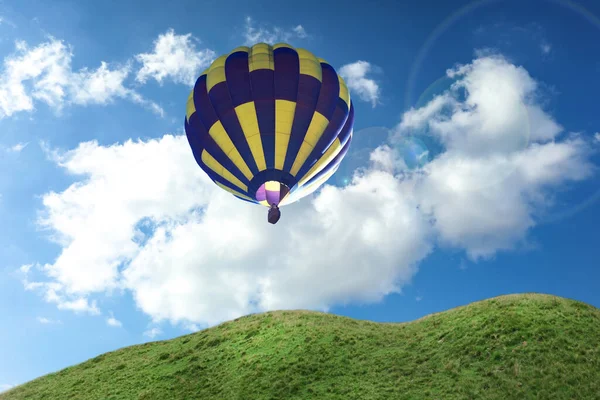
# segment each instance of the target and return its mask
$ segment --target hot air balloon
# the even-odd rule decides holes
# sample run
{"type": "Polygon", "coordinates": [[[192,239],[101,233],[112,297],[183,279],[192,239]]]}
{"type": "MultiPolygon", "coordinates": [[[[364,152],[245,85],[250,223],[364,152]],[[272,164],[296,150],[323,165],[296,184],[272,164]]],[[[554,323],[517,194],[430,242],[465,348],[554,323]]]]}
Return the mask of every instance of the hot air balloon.
{"type": "Polygon", "coordinates": [[[354,111],[347,86],[331,65],[324,60],[316,57],[309,51],[282,43],[273,45],[260,43],[250,47],[239,47],[213,61],[210,67],[201,74],[188,98],[185,122],[185,131],[196,162],[215,184],[240,199],[268,207],[268,222],[275,224],[280,218],[279,207],[292,203],[314,192],[334,174],[350,145],[353,131],[354,111]]]}

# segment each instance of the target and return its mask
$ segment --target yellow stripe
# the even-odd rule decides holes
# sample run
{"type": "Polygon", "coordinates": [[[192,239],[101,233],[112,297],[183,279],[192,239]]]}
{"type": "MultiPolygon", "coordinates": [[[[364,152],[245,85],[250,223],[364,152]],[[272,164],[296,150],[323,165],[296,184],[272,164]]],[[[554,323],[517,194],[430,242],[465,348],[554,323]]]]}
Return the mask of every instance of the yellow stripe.
{"type": "Polygon", "coordinates": [[[248,102],[236,107],[235,111],[255,161],[260,172],[261,171],[266,169],[266,164],[258,122],[256,113],[255,102],[248,102]]]}
{"type": "Polygon", "coordinates": [[[339,96],[347,105],[349,109],[350,106],[350,94],[347,86],[345,82],[342,77],[338,75],[340,89],[339,90],[339,96]]]}
{"type": "Polygon", "coordinates": [[[307,131],[303,142],[299,150],[290,172],[294,176],[296,175],[310,154],[326,128],[329,124],[329,120],[319,112],[315,111],[307,131]]]}
{"type": "Polygon", "coordinates": [[[327,61],[319,57],[317,58],[320,63],[330,64],[327,62],[327,61]]]}
{"type": "Polygon", "coordinates": [[[249,71],[251,72],[255,70],[264,69],[269,69],[274,70],[274,66],[273,49],[268,44],[264,43],[260,43],[253,46],[249,55],[249,71]]]}
{"type": "Polygon", "coordinates": [[[270,208],[270,203],[269,205],[268,201],[265,200],[261,201],[258,203],[262,205],[270,208]]]}
{"type": "Polygon", "coordinates": [[[338,137],[335,140],[327,150],[321,157],[305,175],[299,182],[300,186],[304,185],[307,181],[311,179],[329,163],[342,150],[342,146],[338,137]]]}
{"type": "Polygon", "coordinates": [[[300,68],[300,74],[304,74],[312,76],[322,82],[322,72],[321,65],[317,58],[310,52],[304,49],[298,48],[296,50],[299,56],[300,68]]]}
{"type": "Polygon", "coordinates": [[[225,68],[225,61],[228,55],[223,55],[216,59],[212,64],[209,69],[207,77],[207,91],[209,91],[217,84],[226,81],[225,68]]]}
{"type": "Polygon", "coordinates": [[[217,121],[209,130],[209,134],[229,158],[244,175],[249,180],[251,180],[253,176],[245,162],[222,125],[221,121],[217,121]]]}
{"type": "Polygon", "coordinates": [[[280,48],[287,48],[295,50],[292,46],[286,43],[280,42],[282,43],[278,43],[274,45],[273,46],[273,50],[280,48]]]}
{"type": "Polygon", "coordinates": [[[205,150],[203,150],[201,156],[202,162],[207,166],[213,171],[226,180],[230,182],[244,191],[247,191],[247,186],[245,185],[229,171],[222,166],[212,155],[205,150]]]}
{"type": "Polygon", "coordinates": [[[276,122],[275,131],[275,168],[282,170],[283,168],[291,132],[295,111],[296,104],[297,103],[285,100],[276,100],[275,117],[276,122]]]}
{"type": "Polygon", "coordinates": [[[279,191],[280,189],[280,183],[276,181],[267,181],[265,184],[265,190],[270,191],[279,191]]]}
{"type": "Polygon", "coordinates": [[[196,110],[193,98],[194,91],[193,89],[188,97],[186,107],[186,117],[189,124],[189,119],[191,116],[196,110]]]}
{"type": "Polygon", "coordinates": [[[217,186],[227,191],[232,194],[236,195],[240,197],[251,201],[255,201],[256,200],[252,199],[249,197],[230,188],[224,185],[219,182],[215,182],[217,186]]]}

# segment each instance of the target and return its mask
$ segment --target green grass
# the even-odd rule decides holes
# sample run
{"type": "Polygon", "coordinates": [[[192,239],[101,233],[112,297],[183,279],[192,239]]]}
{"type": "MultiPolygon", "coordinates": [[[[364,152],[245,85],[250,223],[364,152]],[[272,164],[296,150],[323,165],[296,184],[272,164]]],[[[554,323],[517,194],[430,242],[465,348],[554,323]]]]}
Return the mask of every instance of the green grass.
{"type": "Polygon", "coordinates": [[[83,363],[37,379],[0,395],[1,399],[316,399],[600,399],[600,310],[580,302],[547,295],[527,294],[497,297],[429,316],[409,323],[388,324],[363,321],[322,313],[302,311],[282,311],[246,316],[210,329],[171,340],[138,345],[101,355],[83,363]]]}

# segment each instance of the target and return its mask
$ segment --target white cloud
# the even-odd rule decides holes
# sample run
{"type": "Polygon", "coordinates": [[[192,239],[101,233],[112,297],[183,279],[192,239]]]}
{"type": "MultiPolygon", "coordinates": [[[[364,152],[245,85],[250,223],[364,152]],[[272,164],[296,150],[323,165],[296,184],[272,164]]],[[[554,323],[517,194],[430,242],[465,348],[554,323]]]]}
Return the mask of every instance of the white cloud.
{"type": "Polygon", "coordinates": [[[129,73],[129,67],[127,66],[112,71],[108,69],[107,63],[102,62],[100,67],[94,71],[90,71],[84,69],[72,75],[73,82],[73,86],[77,88],[73,93],[72,100],[75,104],[85,105],[94,103],[101,104],[105,104],[111,101],[115,97],[127,97],[128,91],[123,85],[124,80],[126,79],[129,73]]]}
{"type": "Polygon", "coordinates": [[[186,324],[184,327],[185,329],[190,331],[192,332],[196,332],[200,330],[201,329],[197,324],[193,324],[193,323],[191,324],[186,324]]]}
{"type": "Polygon", "coordinates": [[[18,143],[10,147],[10,151],[15,152],[21,152],[26,146],[27,148],[28,143],[18,143]]]}
{"type": "Polygon", "coordinates": [[[42,267],[42,271],[52,279],[56,296],[83,296],[117,288],[131,289],[138,305],[156,320],[210,324],[254,310],[293,307],[325,308],[337,302],[378,300],[384,295],[395,291],[413,275],[415,263],[429,252],[429,244],[424,238],[428,233],[426,222],[421,219],[406,188],[388,173],[373,171],[345,189],[326,187],[314,203],[307,201],[289,208],[275,231],[266,221],[265,209],[240,202],[214,186],[194,162],[185,136],[167,136],[162,139],[104,147],[92,142],[59,156],[59,163],[71,173],[90,177],[60,193],[49,193],[42,198],[46,212],[40,223],[55,232],[55,239],[64,249],[55,261],[42,267]],[[379,205],[365,210],[365,203],[379,205]],[[314,253],[324,254],[315,260],[314,253]],[[403,235],[408,228],[412,235],[403,235]],[[305,287],[312,287],[309,296],[305,287]]]}
{"type": "Polygon", "coordinates": [[[423,298],[422,296],[416,296],[415,299],[416,302],[420,302],[423,298]]]}
{"type": "Polygon", "coordinates": [[[172,28],[165,33],[160,35],[154,43],[154,48],[152,53],[145,53],[136,55],[135,58],[143,64],[137,73],[136,80],[144,84],[150,77],[160,83],[168,78],[177,83],[193,85],[202,69],[208,67],[212,61],[217,56],[215,52],[209,49],[196,50],[195,42],[199,42],[190,34],[182,35],[176,35],[172,28]]]}
{"type": "Polygon", "coordinates": [[[108,318],[106,320],[107,325],[111,326],[112,327],[122,327],[122,322],[114,318],[114,317],[111,312],[111,316],[108,318]]]}
{"type": "MultiPolygon", "coordinates": [[[[215,186],[196,165],[185,136],[166,135],[160,139],[104,146],[89,141],[66,153],[55,152],[54,160],[69,173],[83,178],[61,192],[44,194],[42,226],[52,231],[62,250],[57,259],[36,269],[46,276],[33,282],[26,281],[27,288],[43,290],[47,300],[60,304],[83,301],[115,289],[131,291],[137,306],[157,323],[164,320],[185,326],[210,325],[254,311],[293,308],[327,309],[335,304],[375,302],[389,294],[399,292],[417,271],[417,265],[431,250],[436,238],[443,244],[464,249],[473,260],[518,246],[535,223],[536,211],[551,204],[547,193],[565,182],[584,179],[591,172],[584,140],[576,137],[557,141],[560,128],[536,103],[535,81],[521,68],[514,67],[499,56],[481,58],[449,71],[458,81],[442,103],[449,106],[427,105],[425,110],[410,110],[398,127],[398,135],[404,135],[415,124],[428,124],[431,134],[445,145],[445,151],[417,171],[409,172],[389,146],[382,146],[371,154],[371,165],[355,174],[352,182],[343,189],[326,185],[315,196],[284,208],[282,219],[275,227],[266,222],[266,209],[239,201],[215,186]],[[530,133],[525,143],[513,144],[525,125],[530,133]],[[523,120],[519,109],[525,108],[529,117],[523,120]]],[[[33,271],[27,266],[22,271],[29,276],[33,271]]]]}
{"type": "Polygon", "coordinates": [[[532,146],[514,154],[480,158],[471,158],[448,152],[433,161],[424,168],[427,173],[417,187],[423,211],[434,215],[436,229],[443,241],[453,246],[465,248],[472,258],[488,257],[503,249],[511,249],[524,239],[528,229],[535,225],[535,210],[541,206],[548,206],[545,189],[570,181],[584,179],[590,171],[583,157],[587,151],[582,141],[568,141],[532,146]]]}
{"type": "Polygon", "coordinates": [[[421,109],[408,111],[399,126],[397,136],[401,137],[424,122],[429,128],[429,134],[439,139],[447,150],[425,166],[415,185],[415,189],[423,211],[431,215],[441,241],[452,246],[465,248],[471,258],[488,257],[503,249],[510,249],[526,238],[527,230],[535,225],[536,211],[550,205],[548,190],[566,182],[584,179],[591,173],[591,166],[587,161],[587,149],[584,141],[577,138],[555,141],[562,129],[536,102],[536,83],[523,68],[512,65],[500,56],[486,56],[475,60],[471,64],[448,70],[448,76],[458,79],[450,91],[433,100],[421,109]],[[450,112],[444,107],[450,105],[450,112]]]}
{"type": "Polygon", "coordinates": [[[399,126],[400,131],[404,132],[410,130],[417,129],[432,122],[434,117],[441,113],[446,108],[456,106],[456,100],[450,95],[446,93],[437,96],[424,106],[417,109],[413,108],[404,113],[402,120],[399,126]]]}
{"type": "Polygon", "coordinates": [[[373,79],[367,77],[367,75],[375,69],[369,62],[360,60],[353,63],[345,65],[340,68],[339,73],[344,79],[349,89],[357,94],[362,100],[370,102],[374,108],[378,104],[381,90],[378,83],[373,79]]]}
{"type": "Polygon", "coordinates": [[[39,323],[44,324],[60,324],[63,323],[59,320],[55,320],[44,317],[38,317],[37,319],[39,323]]]}
{"type": "Polygon", "coordinates": [[[298,38],[303,39],[308,37],[308,35],[302,25],[297,25],[293,30],[294,32],[298,38]]]}
{"type": "Polygon", "coordinates": [[[551,45],[545,42],[543,42],[540,46],[540,48],[543,54],[548,54],[550,53],[552,48],[551,45]]]}
{"type": "Polygon", "coordinates": [[[17,25],[13,22],[7,19],[3,16],[0,16],[0,25],[7,25],[13,28],[17,28],[17,25]]]}
{"type": "Polygon", "coordinates": [[[90,302],[88,299],[83,298],[79,298],[74,300],[68,300],[66,301],[61,299],[57,300],[58,308],[64,310],[68,310],[73,311],[77,313],[88,313],[92,315],[99,315],[100,312],[97,306],[97,302],[95,301],[90,302]]]}
{"type": "Polygon", "coordinates": [[[16,43],[16,52],[5,59],[3,69],[0,75],[0,118],[7,117],[21,111],[32,111],[35,107],[35,101],[41,101],[59,112],[67,104],[85,105],[90,104],[109,104],[116,98],[125,98],[145,106],[161,115],[163,110],[157,105],[143,98],[136,92],[124,86],[124,81],[129,74],[129,67],[127,66],[111,70],[104,61],[96,70],[90,71],[86,68],[76,71],[72,71],[71,62],[73,57],[72,48],[59,40],[50,37],[49,41],[32,48],[22,41],[16,43]]]}
{"type": "Polygon", "coordinates": [[[0,144],[0,150],[11,153],[19,153],[27,147],[29,143],[27,142],[20,142],[22,143],[18,143],[11,146],[1,146],[0,144]]]}
{"type": "Polygon", "coordinates": [[[143,335],[152,339],[162,334],[163,333],[161,329],[156,327],[153,328],[148,330],[143,333],[143,335]]]}
{"type": "Polygon", "coordinates": [[[251,17],[246,17],[246,23],[245,30],[243,35],[245,39],[245,45],[251,46],[257,43],[264,42],[264,43],[273,44],[280,42],[293,42],[298,39],[307,39],[309,36],[302,25],[298,25],[291,29],[285,29],[275,26],[270,28],[264,27],[256,27],[251,17]]]}
{"type": "Polygon", "coordinates": [[[596,132],[594,135],[594,138],[595,142],[600,142],[600,132],[596,132]]]}
{"type": "Polygon", "coordinates": [[[15,387],[15,385],[7,384],[0,384],[0,393],[10,390],[11,388],[15,387]]]}

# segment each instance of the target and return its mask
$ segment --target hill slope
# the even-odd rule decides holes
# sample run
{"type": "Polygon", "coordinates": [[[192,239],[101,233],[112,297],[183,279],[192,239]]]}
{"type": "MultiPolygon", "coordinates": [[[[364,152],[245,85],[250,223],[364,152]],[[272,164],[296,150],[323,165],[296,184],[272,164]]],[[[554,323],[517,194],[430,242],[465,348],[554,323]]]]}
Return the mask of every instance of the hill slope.
{"type": "Polygon", "coordinates": [[[580,302],[544,295],[527,294],[503,296],[429,316],[413,322],[401,324],[381,324],[314,312],[296,311],[271,312],[244,317],[207,330],[171,340],[134,346],[99,356],[83,363],[40,378],[0,395],[0,399],[245,399],[482,399],[538,398],[549,399],[600,399],[600,310],[580,302]]]}

